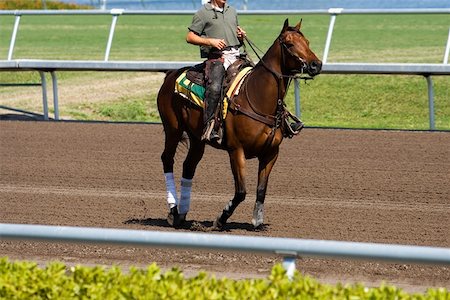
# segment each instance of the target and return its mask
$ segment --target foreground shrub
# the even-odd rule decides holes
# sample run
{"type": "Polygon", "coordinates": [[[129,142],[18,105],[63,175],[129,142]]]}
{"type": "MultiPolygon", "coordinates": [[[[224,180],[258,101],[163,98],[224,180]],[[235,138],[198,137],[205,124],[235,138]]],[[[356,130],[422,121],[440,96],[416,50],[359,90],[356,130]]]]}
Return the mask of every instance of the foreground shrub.
{"type": "Polygon", "coordinates": [[[450,299],[450,292],[444,288],[436,289],[429,289],[426,294],[409,294],[400,289],[393,286],[382,285],[376,288],[368,288],[361,285],[328,285],[322,284],[311,278],[302,276],[297,272],[292,282],[287,278],[281,265],[276,265],[267,279],[257,279],[235,280],[224,278],[218,279],[203,272],[194,277],[185,278],[180,270],[175,268],[163,273],[155,263],[144,269],[131,268],[128,272],[123,272],[117,267],[108,268],[79,266],[68,268],[62,263],[52,263],[41,269],[36,263],[26,262],[11,262],[4,257],[0,261],[0,299],[206,299],[210,300],[219,299],[340,299],[450,299]]]}
{"type": "Polygon", "coordinates": [[[50,9],[84,9],[93,8],[85,5],[79,5],[51,0],[45,0],[45,6],[42,0],[0,0],[0,9],[3,10],[26,9],[45,9],[43,8],[50,9]]]}

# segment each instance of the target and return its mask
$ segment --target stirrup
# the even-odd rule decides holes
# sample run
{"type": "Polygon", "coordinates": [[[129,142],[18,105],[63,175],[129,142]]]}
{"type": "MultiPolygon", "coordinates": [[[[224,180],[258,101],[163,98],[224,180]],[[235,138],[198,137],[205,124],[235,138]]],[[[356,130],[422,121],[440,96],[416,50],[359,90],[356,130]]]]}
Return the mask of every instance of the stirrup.
{"type": "Polygon", "coordinates": [[[299,118],[294,119],[295,122],[289,122],[289,121],[286,117],[285,121],[284,132],[284,137],[291,138],[296,135],[300,133],[304,126],[303,122],[298,119],[299,118]]]}

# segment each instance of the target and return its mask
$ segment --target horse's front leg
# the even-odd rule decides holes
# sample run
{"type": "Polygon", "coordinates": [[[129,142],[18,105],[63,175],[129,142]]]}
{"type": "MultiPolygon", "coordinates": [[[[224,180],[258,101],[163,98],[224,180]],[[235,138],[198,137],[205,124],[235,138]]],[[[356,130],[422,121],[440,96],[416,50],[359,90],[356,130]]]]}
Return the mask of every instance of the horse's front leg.
{"type": "Polygon", "coordinates": [[[264,204],[267,188],[269,176],[278,156],[278,147],[272,155],[267,157],[263,157],[259,159],[258,183],[257,190],[257,195],[253,213],[252,223],[256,229],[257,228],[263,225],[264,213],[264,204]]]}
{"type": "Polygon", "coordinates": [[[228,219],[232,215],[234,211],[241,202],[245,199],[246,193],[245,181],[246,169],[246,162],[244,153],[242,149],[238,149],[229,153],[230,158],[230,162],[235,183],[235,194],[232,200],[229,201],[225,207],[222,213],[215,221],[213,227],[220,230],[223,228],[228,219]]]}

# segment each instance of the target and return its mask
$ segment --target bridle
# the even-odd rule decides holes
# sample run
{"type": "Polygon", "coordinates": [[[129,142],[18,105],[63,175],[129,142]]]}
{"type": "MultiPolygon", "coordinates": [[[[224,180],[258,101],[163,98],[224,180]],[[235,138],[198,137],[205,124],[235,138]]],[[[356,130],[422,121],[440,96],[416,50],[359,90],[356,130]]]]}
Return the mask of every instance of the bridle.
{"type": "Polygon", "coordinates": [[[265,141],[268,146],[274,138],[275,130],[283,125],[289,117],[296,118],[286,109],[286,105],[284,99],[285,98],[292,79],[304,79],[305,81],[313,78],[309,76],[304,76],[304,72],[308,69],[308,65],[306,61],[293,53],[281,36],[277,39],[280,45],[281,55],[281,63],[282,69],[286,64],[286,57],[288,56],[298,62],[300,70],[295,69],[291,70],[286,74],[280,73],[274,70],[263,60],[255,49],[255,48],[262,52],[246,35],[245,40],[256,55],[264,68],[272,74],[276,78],[278,90],[278,97],[276,107],[276,111],[274,115],[259,112],[256,108],[248,94],[248,90],[245,83],[242,90],[245,94],[245,98],[251,109],[250,111],[243,108],[237,103],[232,101],[230,108],[236,112],[240,111],[242,113],[271,127],[272,129],[268,139],[265,141]],[[288,82],[283,82],[286,78],[288,82]]]}
{"type": "MultiPolygon", "coordinates": [[[[278,90],[277,111],[277,116],[285,110],[285,103],[284,98],[292,80],[293,79],[300,79],[309,80],[314,79],[309,76],[305,77],[304,72],[308,67],[307,62],[302,58],[294,54],[289,48],[287,44],[283,40],[280,35],[277,39],[280,45],[281,51],[281,66],[286,66],[286,56],[285,52],[300,64],[300,70],[290,70],[290,74],[286,74],[280,73],[274,70],[269,66],[267,64],[258,53],[255,48],[262,52],[247,36],[244,37],[247,42],[251,48],[258,58],[264,68],[274,75],[277,81],[278,90]],[[287,79],[284,94],[282,90],[283,83],[283,79],[287,79]]],[[[261,115],[263,114],[257,112],[253,106],[246,92],[246,97],[248,102],[254,111],[261,115]]],[[[294,30],[299,34],[301,34],[298,30],[294,30]]]]}
{"type": "MultiPolygon", "coordinates": [[[[286,43],[279,37],[278,39],[281,46],[294,60],[298,62],[300,66],[300,70],[294,69],[290,70],[290,73],[295,74],[300,74],[300,76],[301,76],[308,66],[305,60],[302,58],[298,56],[291,51],[286,43]]],[[[282,50],[282,62],[284,66],[286,64],[284,52],[282,50]]],[[[297,75],[284,75],[287,76],[294,78],[294,79],[300,77],[297,75]]]]}
{"type": "Polygon", "coordinates": [[[300,70],[294,69],[288,72],[292,74],[283,74],[276,71],[266,64],[262,58],[255,49],[255,48],[262,53],[264,52],[257,47],[255,43],[250,40],[246,35],[245,40],[258,58],[261,63],[264,67],[266,69],[271,73],[277,78],[279,84],[282,79],[286,77],[289,81],[295,79],[311,80],[314,79],[310,76],[304,76],[304,72],[308,67],[307,62],[302,58],[293,53],[285,42],[281,37],[282,36],[278,37],[278,41],[280,45],[281,49],[281,64],[283,67],[286,63],[286,59],[285,52],[286,50],[287,54],[295,60],[299,62],[300,66],[300,70]]]}

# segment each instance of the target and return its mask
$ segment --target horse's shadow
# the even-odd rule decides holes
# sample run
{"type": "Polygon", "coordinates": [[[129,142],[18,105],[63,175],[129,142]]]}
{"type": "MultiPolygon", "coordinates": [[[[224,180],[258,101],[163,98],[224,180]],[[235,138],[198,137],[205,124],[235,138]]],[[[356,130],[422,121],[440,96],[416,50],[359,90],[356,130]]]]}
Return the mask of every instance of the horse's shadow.
{"type": "MultiPolygon", "coordinates": [[[[213,221],[204,221],[186,220],[183,225],[176,229],[182,229],[190,231],[201,231],[205,232],[212,231],[219,231],[213,227],[213,221]]],[[[122,222],[125,224],[136,224],[145,226],[156,227],[163,227],[170,228],[174,227],[168,223],[166,219],[160,218],[146,218],[140,219],[134,218],[122,222]]],[[[235,222],[228,222],[225,226],[221,231],[230,232],[228,231],[237,230],[254,231],[252,232],[260,231],[264,231],[268,229],[269,224],[265,224],[259,228],[255,228],[251,223],[235,222]]]]}

